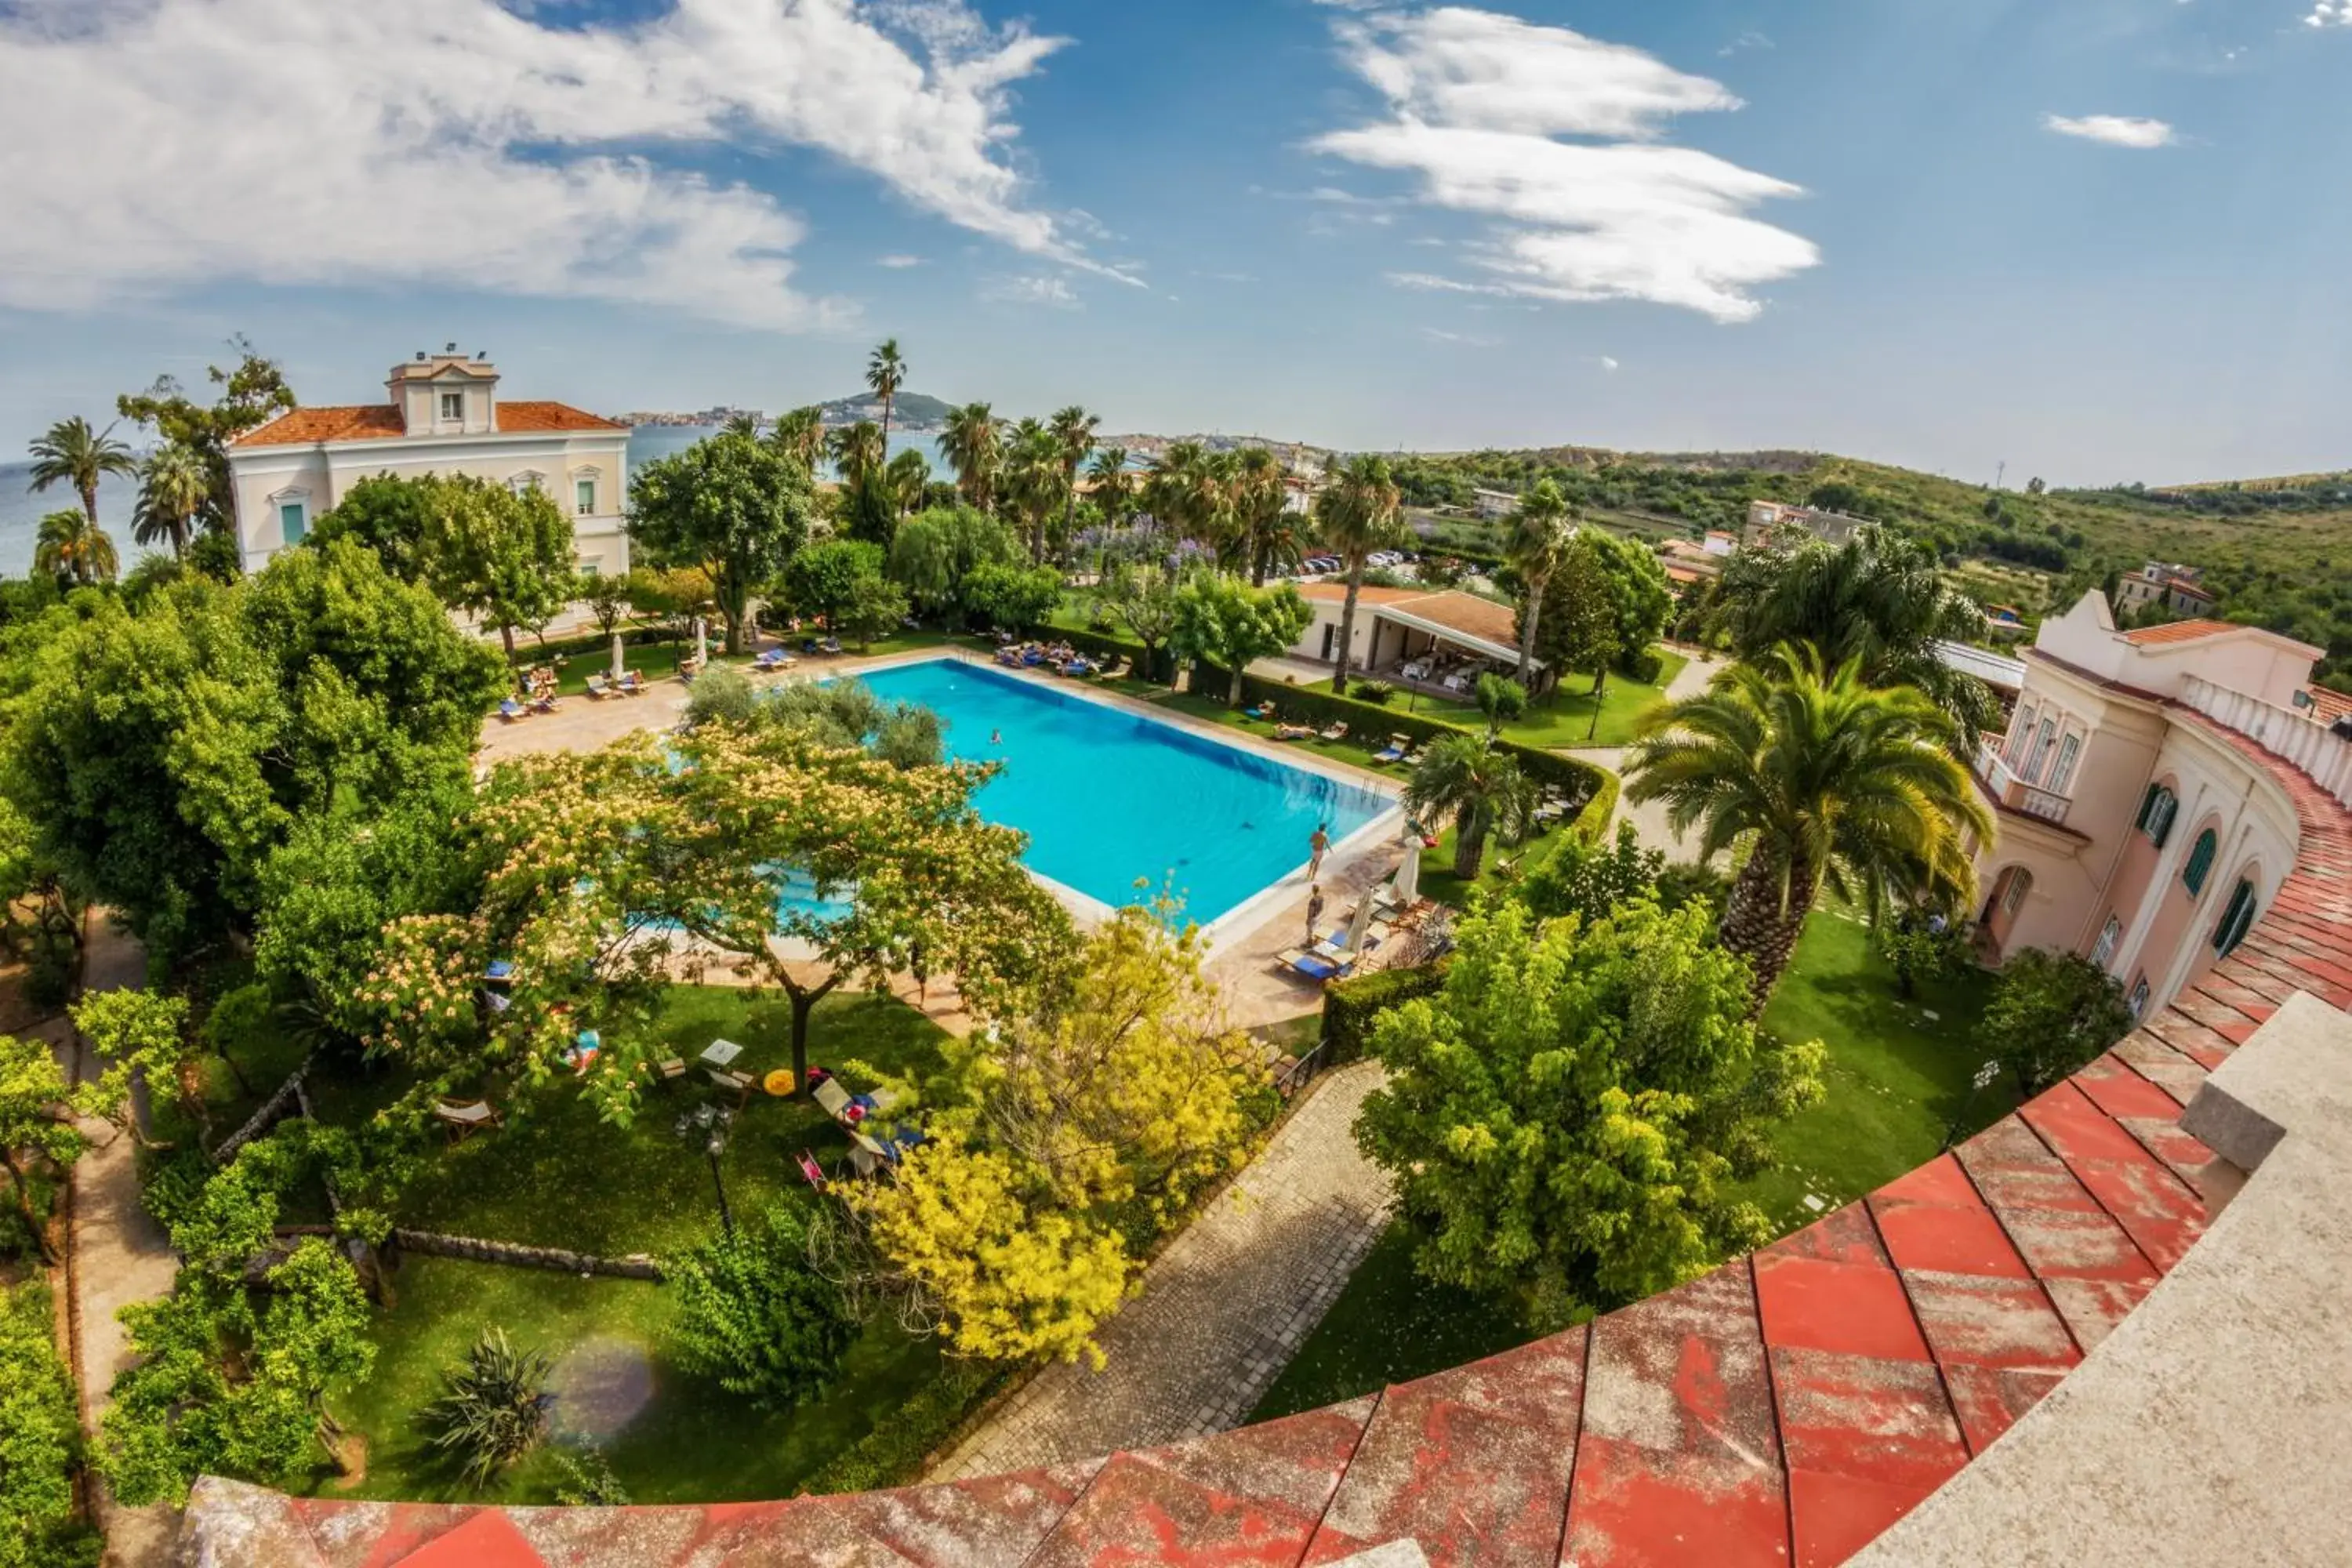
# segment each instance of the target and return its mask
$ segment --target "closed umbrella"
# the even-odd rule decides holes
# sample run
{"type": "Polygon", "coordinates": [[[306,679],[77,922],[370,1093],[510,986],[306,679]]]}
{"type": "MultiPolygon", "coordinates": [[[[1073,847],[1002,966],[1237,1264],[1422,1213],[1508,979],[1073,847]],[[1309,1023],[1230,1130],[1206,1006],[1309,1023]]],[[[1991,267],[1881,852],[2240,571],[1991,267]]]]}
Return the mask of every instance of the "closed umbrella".
{"type": "Polygon", "coordinates": [[[1359,956],[1362,953],[1374,915],[1375,892],[1368,891],[1359,902],[1348,930],[1344,951],[1351,956],[1359,956]]]}
{"type": "Polygon", "coordinates": [[[1400,907],[1409,908],[1418,901],[1418,885],[1421,868],[1421,853],[1417,845],[1410,848],[1398,868],[1393,879],[1394,894],[1400,907]]]}
{"type": "Polygon", "coordinates": [[[707,623],[702,617],[697,617],[695,622],[696,642],[696,658],[698,666],[707,662],[707,623]]]}
{"type": "Polygon", "coordinates": [[[616,630],[612,637],[612,654],[611,679],[616,682],[621,680],[625,673],[625,652],[622,634],[616,630]]]}

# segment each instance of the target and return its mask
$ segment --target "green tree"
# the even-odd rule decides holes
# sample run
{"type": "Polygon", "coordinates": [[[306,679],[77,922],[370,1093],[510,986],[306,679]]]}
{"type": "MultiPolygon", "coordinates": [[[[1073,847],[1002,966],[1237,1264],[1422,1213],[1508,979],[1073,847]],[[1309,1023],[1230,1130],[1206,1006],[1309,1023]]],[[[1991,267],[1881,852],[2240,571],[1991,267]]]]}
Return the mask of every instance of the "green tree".
{"type": "Polygon", "coordinates": [[[1291,649],[1314,617],[1311,608],[1296,588],[1286,584],[1261,589],[1219,573],[1201,572],[1192,574],[1176,591],[1169,642],[1180,660],[1219,665],[1230,671],[1229,702],[1239,703],[1248,664],[1291,649]]]}
{"type": "Polygon", "coordinates": [[[112,436],[112,426],[102,431],[93,429],[87,420],[77,415],[58,422],[30,444],[32,458],[30,491],[40,494],[61,483],[72,490],[79,501],[84,519],[93,532],[99,529],[98,490],[104,476],[135,477],[139,467],[129,447],[112,436]]]}
{"type": "Polygon", "coordinates": [[[898,631],[908,615],[910,605],[903,588],[876,572],[856,578],[850,585],[850,595],[840,615],[841,627],[856,639],[861,652],[867,651],[874,638],[898,631]]]}
{"type": "Polygon", "coordinates": [[[826,448],[823,406],[807,405],[792,410],[776,419],[768,441],[801,471],[803,477],[813,482],[817,464],[826,448]]]}
{"type": "MultiPolygon", "coordinates": [[[[174,378],[161,376],[144,392],[117,398],[118,416],[156,434],[163,444],[184,447],[197,454],[207,473],[207,494],[198,515],[206,538],[225,542],[233,564],[235,506],[226,447],[237,437],[296,407],[297,399],[279,368],[239,335],[228,342],[238,357],[234,367],[208,366],[207,380],[220,394],[209,407],[193,401],[174,378]]],[[[224,580],[234,574],[209,565],[204,569],[224,580]]]]}
{"type": "Polygon", "coordinates": [[[879,427],[883,449],[887,452],[888,432],[896,398],[906,379],[908,366],[896,338],[888,338],[877,346],[869,357],[866,372],[866,385],[882,404],[883,413],[879,427]]]}
{"type": "Polygon", "coordinates": [[[1019,421],[1004,439],[1001,480],[1003,505],[1028,541],[1033,563],[1042,565],[1045,559],[1049,525],[1062,510],[1063,484],[1062,447],[1050,428],[1033,417],[1019,421]]]}
{"type": "Polygon", "coordinates": [[[326,1406],[326,1391],[363,1379],[374,1363],[367,1302],[352,1267],[324,1240],[306,1237],[264,1277],[266,1289],[249,1292],[239,1275],[184,1268],[170,1297],[122,1310],[136,1363],[116,1377],[100,1434],[97,1460],[119,1500],[131,1506],[184,1501],[195,1477],[210,1473],[281,1486],[310,1468],[320,1446],[341,1466],[340,1428],[326,1406]]]}
{"type": "Polygon", "coordinates": [[[1077,500],[1076,479],[1094,446],[1094,435],[1099,425],[1099,417],[1075,405],[1062,408],[1054,415],[1048,428],[1060,462],[1061,489],[1065,506],[1064,535],[1075,532],[1077,500]]]}
{"type": "Polygon", "coordinates": [[[832,431],[828,438],[828,447],[845,490],[856,491],[882,472],[887,463],[887,443],[880,426],[872,421],[862,421],[832,431]]]}
{"type": "Polygon", "coordinates": [[[1863,680],[1878,687],[1910,686],[1927,693],[1950,720],[1950,742],[1963,762],[1971,761],[1978,734],[2001,726],[1999,700],[1979,679],[1947,666],[1937,650],[1939,640],[1969,641],[1983,636],[1983,612],[1946,580],[1935,554],[1884,528],[1864,528],[1837,546],[1808,536],[1790,545],[1743,550],[1732,557],[1720,577],[1718,623],[1739,658],[1756,662],[1781,645],[1808,644],[1830,665],[1858,660],[1863,680]]]}
{"type": "Polygon", "coordinates": [[[1024,568],[988,561],[972,568],[962,580],[962,605],[967,615],[982,618],[993,626],[1018,631],[1045,626],[1060,605],[1063,595],[1059,574],[1049,567],[1024,568]]]}
{"type": "Polygon", "coordinates": [[[545,1440],[555,1397],[545,1390],[551,1360],[543,1350],[514,1348],[502,1328],[490,1328],[478,1336],[463,1363],[442,1372],[443,1393],[418,1415],[434,1445],[457,1464],[463,1478],[477,1489],[486,1488],[503,1470],[528,1455],[545,1440]]]}
{"type": "Polygon", "coordinates": [[[1545,478],[1524,496],[1511,521],[1506,554],[1526,586],[1519,616],[1521,623],[1517,677],[1524,683],[1530,679],[1538,625],[1547,589],[1566,561],[1570,540],[1576,532],[1572,510],[1555,482],[1545,478]]]}
{"type": "Polygon", "coordinates": [[[1856,660],[1831,668],[1811,649],[1778,652],[1768,666],[1737,665],[1717,676],[1706,692],[1645,714],[1628,761],[1626,796],[1632,802],[1664,801],[1676,833],[1700,826],[1696,858],[1704,863],[1738,846],[1747,854],[1722,917],[1722,941],[1752,966],[1756,1009],[1769,999],[1822,886],[1877,913],[1894,903],[1967,904],[1973,899],[1973,870],[1963,843],[1992,838],[1994,826],[1965,769],[1953,760],[1949,721],[1924,694],[1907,688],[1879,689],[1865,683],[1856,660]]]}
{"type": "Polygon", "coordinates": [[[1449,735],[1433,743],[1408,780],[1403,796],[1407,807],[1420,818],[1433,821],[1451,815],[1457,827],[1454,874],[1465,881],[1477,879],[1488,837],[1498,832],[1510,840],[1524,835],[1537,804],[1537,791],[1514,760],[1469,735],[1449,735]]]}
{"type": "Polygon", "coordinates": [[[645,464],[632,481],[629,517],[630,537],[644,547],[656,565],[705,569],[726,628],[727,651],[740,655],[751,597],[778,577],[807,537],[813,504],[807,478],[793,459],[754,439],[721,433],[680,453],[645,464]]]}
{"type": "Polygon", "coordinates": [[[1589,923],[1611,918],[1620,907],[1645,897],[1670,910],[1680,904],[1661,896],[1658,884],[1666,858],[1661,851],[1643,849],[1633,824],[1622,821],[1611,844],[1591,843],[1573,833],[1564,836],[1557,850],[1526,879],[1517,894],[1538,917],[1549,919],[1573,914],[1589,923]]]}
{"type": "Polygon", "coordinates": [[[514,630],[542,628],[563,606],[574,575],[575,549],[572,525],[550,496],[535,485],[515,489],[470,476],[456,475],[427,478],[431,504],[424,554],[434,590],[448,606],[472,615],[499,631],[508,662],[515,660],[514,630]]]}
{"type": "Polygon", "coordinates": [[[1486,721],[1486,742],[1490,748],[1499,737],[1505,726],[1522,718],[1528,704],[1528,692],[1519,683],[1487,672],[1480,675],[1475,688],[1475,703],[1486,721]]]}
{"type": "Polygon", "coordinates": [[[2029,949],[2012,955],[2004,965],[1976,1034],[1979,1047],[2011,1070],[2022,1094],[2035,1095],[2084,1066],[2132,1030],[2135,1021],[2119,984],[2100,968],[2074,954],[2029,949]]]}
{"type": "Polygon", "coordinates": [[[1019,542],[1000,521],[967,505],[923,510],[903,522],[891,539],[886,574],[902,585],[927,613],[941,616],[962,606],[965,581],[975,568],[986,564],[1016,565],[1022,554],[1019,542]]]}
{"type": "Polygon", "coordinates": [[[1231,513],[1236,565],[1248,574],[1253,584],[1262,586],[1270,574],[1297,565],[1304,550],[1300,525],[1306,521],[1290,510],[1287,476],[1279,457],[1267,447],[1250,447],[1237,454],[1231,483],[1231,513]]]}
{"type": "Polygon", "coordinates": [[[200,454],[187,447],[166,443],[139,464],[140,494],[133,526],[133,541],[144,547],[168,542],[175,560],[184,560],[194,524],[209,498],[210,475],[200,454]]]}
{"type": "Polygon", "coordinates": [[[949,411],[942,443],[944,453],[955,472],[957,487],[966,505],[984,515],[992,511],[997,499],[998,476],[1002,461],[1002,427],[988,403],[975,402],[949,411]]]}
{"type": "Polygon", "coordinates": [[[1594,729],[1610,668],[1626,668],[1657,640],[1675,605],[1672,588],[1654,555],[1636,542],[1597,527],[1580,528],[1544,596],[1536,653],[1557,672],[1580,671],[1594,676],[1594,729]]]}
{"type": "Polygon", "coordinates": [[[1338,655],[1332,690],[1345,693],[1352,652],[1352,635],[1368,556],[1402,540],[1401,494],[1384,458],[1364,453],[1349,459],[1317,500],[1317,521],[1322,543],[1339,557],[1346,568],[1347,586],[1338,637],[1338,655]]]}
{"type": "Polygon", "coordinates": [[[833,539],[810,544],[796,552],[783,572],[782,588],[796,613],[826,618],[829,626],[855,598],[860,580],[880,578],[885,556],[881,546],[862,540],[833,539]]]}
{"type": "Polygon", "coordinates": [[[333,508],[318,517],[309,540],[320,547],[346,537],[374,551],[389,573],[407,582],[425,582],[439,487],[430,479],[406,479],[385,473],[361,479],[351,487],[333,508]]]}
{"type": "Polygon", "coordinates": [[[48,1239],[45,1220],[36,1205],[34,1184],[37,1163],[45,1162],[61,1170],[78,1161],[88,1143],[70,1120],[58,1114],[70,1094],[65,1077],[46,1042],[0,1035],[0,1163],[10,1177],[12,1196],[27,1242],[45,1265],[58,1261],[48,1239]]]}
{"type": "Polygon", "coordinates": [[[120,563],[114,543],[105,531],[79,511],[66,510],[45,514],[37,527],[34,570],[79,586],[113,580],[120,563]]]}
{"type": "Polygon", "coordinates": [[[93,1528],[79,1522],[75,1479],[79,1460],[79,1433],[74,1384],[57,1349],[47,1291],[37,1283],[0,1288],[0,1568],[96,1568],[102,1546],[93,1528]]]}
{"type": "Polygon", "coordinates": [[[1092,498],[1107,523],[1116,526],[1125,525],[1132,516],[1134,495],[1132,478],[1128,469],[1129,452],[1123,447],[1105,447],[1097,448],[1087,471],[1093,486],[1092,498]]]}
{"type": "Polygon", "coordinates": [[[1124,563],[1113,567],[1097,589],[1097,603],[1144,647],[1134,674],[1140,679],[1156,679],[1160,662],[1160,652],[1175,632],[1181,579],[1178,574],[1158,562],[1124,563]]]}
{"type": "Polygon", "coordinates": [[[1426,1279],[1515,1300],[1532,1326],[1545,1329],[1675,1286],[1769,1236],[1763,1215],[1729,1188],[1767,1163],[1766,1126],[1819,1100],[1822,1046],[1780,1047],[1748,1023],[1748,977],[1740,960],[1711,942],[1701,910],[1668,915],[1640,900],[1590,926],[1574,917],[1541,922],[1517,902],[1489,903],[1461,921],[1442,992],[1390,1009],[1375,1026],[1371,1047],[1391,1076],[1367,1099],[1356,1127],[1365,1152],[1396,1179],[1402,1211],[1420,1238],[1414,1263],[1426,1279]]]}
{"type": "Polygon", "coordinates": [[[930,485],[931,471],[929,460],[919,447],[909,447],[893,457],[885,468],[883,488],[887,490],[893,511],[891,535],[895,537],[896,519],[910,514],[920,507],[930,485]]]}
{"type": "Polygon", "coordinates": [[[82,1110],[103,1117],[143,1144],[145,1141],[132,1100],[137,1083],[142,1079],[150,1092],[167,1091],[186,1109],[192,1098],[181,1068],[193,1060],[195,1044],[187,1027],[187,1003],[184,997],[128,988],[87,993],[71,1009],[72,1023],[104,1064],[100,1076],[79,1094],[82,1110]]]}
{"type": "Polygon", "coordinates": [[[624,616],[630,609],[630,589],[627,576],[584,571],[576,579],[570,592],[571,597],[587,607],[602,636],[608,638],[615,634],[624,616]]]}
{"type": "Polygon", "coordinates": [[[678,1302],[672,1337],[682,1365],[764,1408],[789,1408],[816,1395],[831,1381],[857,1331],[840,1287],[811,1265],[805,1226],[796,1211],[783,1205],[772,1205],[752,1223],[708,1241],[664,1264],[664,1279],[678,1302]]]}

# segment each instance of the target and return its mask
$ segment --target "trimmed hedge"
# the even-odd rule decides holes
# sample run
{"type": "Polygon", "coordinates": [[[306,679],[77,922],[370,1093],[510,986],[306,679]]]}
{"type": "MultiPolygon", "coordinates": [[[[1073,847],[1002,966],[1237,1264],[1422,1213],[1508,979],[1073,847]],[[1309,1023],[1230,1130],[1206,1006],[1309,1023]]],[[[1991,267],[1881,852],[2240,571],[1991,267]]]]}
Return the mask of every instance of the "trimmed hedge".
{"type": "Polygon", "coordinates": [[[1601,783],[1591,797],[1569,825],[1569,834],[1591,845],[1601,844],[1607,834],[1622,789],[1620,775],[1601,770],[1601,783]]]}
{"type": "Polygon", "coordinates": [[[1415,968],[1375,972],[1362,976],[1331,982],[1325,989],[1321,1036],[1327,1068],[1352,1062],[1364,1057],[1377,1018],[1386,1010],[1412,999],[1434,994],[1444,984],[1447,963],[1442,959],[1415,968]]]}
{"type": "Polygon", "coordinates": [[[1014,1370],[1006,1364],[948,1358],[937,1373],[849,1448],[837,1455],[811,1478],[803,1489],[813,1495],[886,1489],[916,1479],[931,1453],[945,1444],[968,1417],[1003,1387],[1014,1370]]]}
{"type": "Polygon", "coordinates": [[[1615,667],[1617,673],[1641,684],[1655,684],[1663,671],[1663,659],[1654,647],[1648,647],[1628,655],[1619,660],[1615,667]]]}
{"type": "MultiPolygon", "coordinates": [[[[1323,687],[1308,688],[1245,674],[1242,686],[1244,705],[1271,700],[1282,716],[1314,721],[1319,727],[1339,720],[1349,723],[1351,738],[1375,743],[1390,734],[1405,734],[1421,742],[1475,731],[1458,725],[1337,695],[1323,687]]],[[[1601,788],[1606,771],[1576,760],[1507,740],[1497,745],[1518,763],[1523,772],[1538,784],[1565,789],[1580,810],[1601,788]]]]}

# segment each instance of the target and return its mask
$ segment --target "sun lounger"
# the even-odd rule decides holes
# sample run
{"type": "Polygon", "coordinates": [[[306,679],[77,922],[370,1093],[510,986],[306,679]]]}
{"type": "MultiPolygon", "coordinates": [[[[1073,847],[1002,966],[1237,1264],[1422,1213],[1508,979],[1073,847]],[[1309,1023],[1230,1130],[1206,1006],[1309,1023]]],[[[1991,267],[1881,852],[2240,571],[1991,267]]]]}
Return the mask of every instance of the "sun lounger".
{"type": "Polygon", "coordinates": [[[629,697],[639,695],[649,689],[649,684],[639,671],[629,668],[612,688],[629,697]]]}
{"type": "Polygon", "coordinates": [[[819,651],[827,655],[839,655],[844,651],[842,644],[837,637],[828,636],[820,646],[819,651]]]}
{"type": "Polygon", "coordinates": [[[827,1192],[829,1184],[820,1164],[810,1151],[804,1149],[797,1155],[797,1162],[800,1172],[816,1192],[822,1194],[827,1192]]]}
{"type": "Polygon", "coordinates": [[[530,710],[513,698],[508,698],[501,702],[497,711],[502,721],[509,723],[519,721],[530,716],[530,710]]]}
{"type": "Polygon", "coordinates": [[[1277,725],[1274,738],[1280,742],[1304,741],[1314,736],[1317,732],[1309,726],[1286,723],[1277,725]]]}
{"type": "Polygon", "coordinates": [[[757,1085],[757,1080],[751,1074],[720,1068],[705,1068],[706,1074],[715,1087],[737,1092],[740,1105],[747,1102],[751,1093],[757,1085]]]}
{"type": "Polygon", "coordinates": [[[557,711],[560,706],[559,700],[551,689],[535,695],[530,700],[529,706],[534,713],[551,713],[557,711]]]}
{"type": "Polygon", "coordinates": [[[1376,763],[1383,764],[1396,762],[1404,758],[1411,745],[1411,737],[1402,734],[1392,734],[1389,739],[1386,748],[1373,755],[1371,760],[1376,763]]]}
{"type": "Polygon", "coordinates": [[[452,1142],[460,1142],[480,1130],[499,1125],[502,1119],[498,1111],[485,1100],[458,1102],[444,1100],[436,1101],[433,1113],[436,1119],[450,1130],[452,1142]]]}
{"type": "Polygon", "coordinates": [[[1292,948],[1279,954],[1279,962],[1297,973],[1321,984],[1346,977],[1354,968],[1354,958],[1336,959],[1326,956],[1320,949],[1311,951],[1304,948],[1292,948]]]}
{"type": "Polygon", "coordinates": [[[780,647],[761,653],[752,662],[751,668],[755,670],[763,671],[789,668],[796,662],[790,654],[780,647]]]}
{"type": "Polygon", "coordinates": [[[585,686],[586,693],[592,700],[602,700],[615,695],[615,689],[608,678],[600,674],[592,674],[586,678],[585,686]]]}
{"type": "Polygon", "coordinates": [[[1346,721],[1339,721],[1319,731],[1319,738],[1327,742],[1337,742],[1343,741],[1349,733],[1349,726],[1346,721]]]}

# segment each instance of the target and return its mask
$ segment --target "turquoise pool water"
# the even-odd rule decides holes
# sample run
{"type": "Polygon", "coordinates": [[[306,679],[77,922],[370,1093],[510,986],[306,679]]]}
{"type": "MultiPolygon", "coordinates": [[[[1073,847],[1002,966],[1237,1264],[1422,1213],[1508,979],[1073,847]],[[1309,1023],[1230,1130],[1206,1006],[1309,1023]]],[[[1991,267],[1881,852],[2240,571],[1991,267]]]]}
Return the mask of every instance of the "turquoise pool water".
{"type": "Polygon", "coordinates": [[[1138,879],[1156,887],[1164,879],[1183,897],[1188,916],[1202,924],[1218,919],[1308,860],[1310,836],[1320,823],[1336,845],[1390,809],[1391,801],[1371,791],[1273,761],[1035,682],[958,660],[941,658],[875,672],[860,678],[882,699],[929,707],[946,721],[950,755],[1005,764],[974,801],[983,817],[1030,836],[1025,863],[1043,876],[1113,908],[1139,900],[1138,879]]]}

